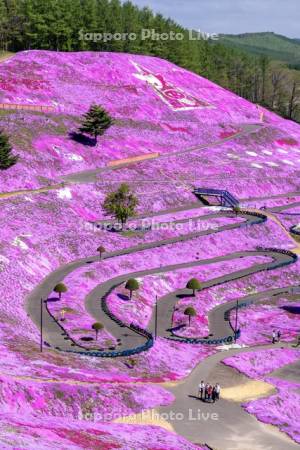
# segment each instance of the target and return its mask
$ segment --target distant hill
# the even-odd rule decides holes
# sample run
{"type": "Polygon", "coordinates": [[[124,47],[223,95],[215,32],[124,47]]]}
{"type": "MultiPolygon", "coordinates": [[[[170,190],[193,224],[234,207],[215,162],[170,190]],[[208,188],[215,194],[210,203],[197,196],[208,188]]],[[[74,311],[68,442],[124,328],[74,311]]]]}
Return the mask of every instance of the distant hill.
{"type": "Polygon", "coordinates": [[[300,68],[300,39],[291,39],[281,35],[276,34],[272,32],[266,32],[262,33],[248,33],[236,35],[221,35],[220,41],[227,46],[236,48],[258,55],[266,55],[273,59],[283,61],[295,68],[300,68]]]}

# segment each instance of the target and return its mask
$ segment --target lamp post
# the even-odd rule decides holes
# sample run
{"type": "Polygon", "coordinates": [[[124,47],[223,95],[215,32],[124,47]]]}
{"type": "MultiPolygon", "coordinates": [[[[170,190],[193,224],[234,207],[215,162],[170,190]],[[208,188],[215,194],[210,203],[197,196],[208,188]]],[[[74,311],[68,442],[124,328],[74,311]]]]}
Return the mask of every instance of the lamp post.
{"type": "Polygon", "coordinates": [[[41,297],[40,306],[40,350],[42,353],[43,349],[43,300],[41,297]]]}
{"type": "Polygon", "coordinates": [[[158,299],[156,294],[155,310],[155,341],[157,338],[157,327],[158,311],[158,303],[157,301],[158,299]]]}
{"type": "Polygon", "coordinates": [[[234,338],[235,344],[237,340],[237,335],[238,319],[238,314],[239,304],[239,300],[237,299],[236,305],[236,309],[235,324],[235,332],[234,330],[235,334],[234,338]]]}

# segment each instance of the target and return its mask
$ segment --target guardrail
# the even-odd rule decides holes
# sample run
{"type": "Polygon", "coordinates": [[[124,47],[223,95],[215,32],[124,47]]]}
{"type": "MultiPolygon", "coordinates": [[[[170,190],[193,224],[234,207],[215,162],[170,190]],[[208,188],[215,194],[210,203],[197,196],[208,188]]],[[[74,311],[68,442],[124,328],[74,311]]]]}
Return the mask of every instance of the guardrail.
{"type": "MultiPolygon", "coordinates": [[[[173,341],[190,344],[198,344],[215,345],[230,344],[234,341],[235,337],[234,333],[233,335],[229,335],[222,338],[212,339],[199,338],[195,338],[181,337],[177,335],[173,335],[173,337],[166,337],[166,339],[173,341]]],[[[239,329],[236,334],[236,339],[238,339],[242,333],[239,329]]]]}
{"type": "Polygon", "coordinates": [[[239,205],[238,201],[229,191],[216,189],[208,188],[195,188],[193,192],[197,196],[206,196],[204,195],[210,196],[221,197],[221,202],[222,206],[226,206],[226,202],[229,206],[234,207],[239,205]]]}
{"type": "MultiPolygon", "coordinates": [[[[146,338],[146,344],[130,349],[119,351],[105,351],[91,350],[76,342],[69,334],[59,322],[49,309],[46,300],[45,305],[47,311],[53,320],[55,321],[62,331],[66,338],[66,340],[70,340],[75,347],[75,345],[83,350],[64,350],[58,347],[53,347],[58,351],[70,353],[79,354],[87,356],[100,357],[104,358],[125,357],[140,353],[149,349],[153,346],[154,340],[152,334],[136,325],[132,324],[128,326],[124,324],[108,310],[105,299],[104,297],[102,300],[102,307],[104,311],[111,319],[117,323],[122,327],[126,327],[139,334],[146,338]]],[[[52,347],[47,342],[46,345],[52,347]]]]}

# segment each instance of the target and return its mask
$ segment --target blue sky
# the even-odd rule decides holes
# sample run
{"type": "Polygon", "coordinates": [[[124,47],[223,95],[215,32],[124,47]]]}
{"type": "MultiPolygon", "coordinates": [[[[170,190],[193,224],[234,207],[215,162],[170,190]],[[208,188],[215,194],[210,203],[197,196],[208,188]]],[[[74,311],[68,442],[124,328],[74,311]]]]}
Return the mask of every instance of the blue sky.
{"type": "Polygon", "coordinates": [[[211,33],[225,33],[234,34],[246,32],[271,31],[294,38],[300,38],[300,0],[132,0],[132,2],[140,6],[148,6],[156,12],[160,12],[165,16],[170,17],[175,20],[183,26],[211,33]]]}

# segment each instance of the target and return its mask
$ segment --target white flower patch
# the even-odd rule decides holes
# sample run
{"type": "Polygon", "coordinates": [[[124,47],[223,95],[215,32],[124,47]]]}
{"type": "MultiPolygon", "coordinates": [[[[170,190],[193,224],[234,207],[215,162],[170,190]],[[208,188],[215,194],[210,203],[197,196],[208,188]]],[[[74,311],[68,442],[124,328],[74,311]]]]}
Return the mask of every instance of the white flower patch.
{"type": "Polygon", "coordinates": [[[240,159],[239,156],[231,153],[227,153],[227,156],[233,159],[240,159]]]}
{"type": "Polygon", "coordinates": [[[62,150],[59,146],[55,145],[52,145],[52,148],[59,156],[62,150]]]}
{"type": "Polygon", "coordinates": [[[266,164],[272,167],[278,167],[278,164],[275,163],[271,161],[267,161],[266,164]]]}
{"type": "Polygon", "coordinates": [[[61,199],[72,199],[72,194],[70,188],[66,187],[67,188],[61,189],[57,192],[57,196],[61,199]]]}
{"type": "Polygon", "coordinates": [[[69,153],[65,155],[66,158],[70,160],[77,161],[83,161],[83,157],[82,157],[79,155],[69,153]]]}
{"type": "Polygon", "coordinates": [[[277,151],[283,154],[288,154],[288,151],[287,151],[283,149],[277,149],[277,151]]]}
{"type": "Polygon", "coordinates": [[[273,152],[267,150],[263,150],[262,153],[265,153],[263,154],[271,156],[273,153],[273,152]]]}
{"type": "Polygon", "coordinates": [[[292,161],[284,159],[284,160],[281,161],[285,164],[294,166],[294,163],[292,161]]]}
{"type": "Polygon", "coordinates": [[[254,157],[259,155],[255,152],[250,151],[246,151],[246,152],[249,156],[253,156],[254,157]]]}
{"type": "Polygon", "coordinates": [[[23,250],[28,250],[28,247],[26,243],[22,241],[21,237],[18,237],[18,236],[12,241],[12,245],[19,247],[23,250]]]}
{"type": "Polygon", "coordinates": [[[9,263],[9,259],[2,255],[0,255],[0,264],[7,264],[9,263]]]}
{"type": "Polygon", "coordinates": [[[255,163],[251,163],[251,165],[252,167],[261,169],[264,167],[262,165],[255,163]]]}

